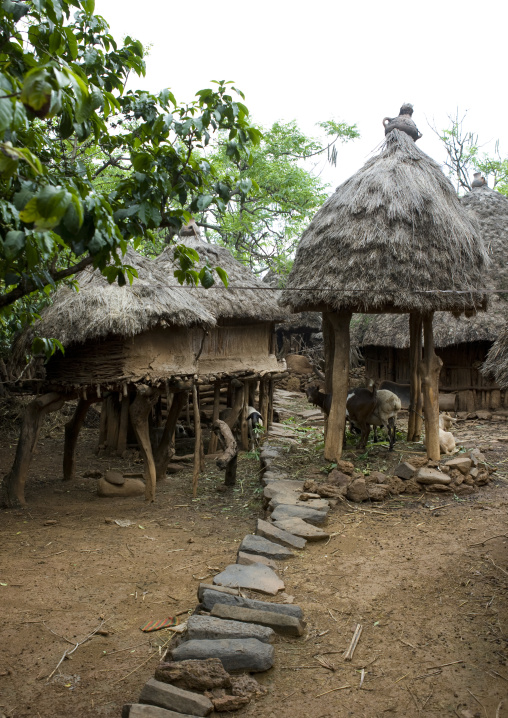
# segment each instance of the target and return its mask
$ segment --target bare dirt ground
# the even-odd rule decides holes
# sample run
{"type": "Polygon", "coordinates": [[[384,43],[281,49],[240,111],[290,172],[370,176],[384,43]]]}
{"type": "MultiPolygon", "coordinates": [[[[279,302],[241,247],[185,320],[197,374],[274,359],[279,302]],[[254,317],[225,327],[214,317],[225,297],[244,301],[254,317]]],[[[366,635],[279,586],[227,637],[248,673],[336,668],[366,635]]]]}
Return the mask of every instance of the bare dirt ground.
{"type": "MultiPolygon", "coordinates": [[[[480,447],[497,470],[494,482],[468,497],[429,494],[397,496],[381,504],[338,504],[328,519],[329,542],[311,544],[281,569],[288,593],[304,610],[308,630],[303,639],[276,638],[276,666],[258,678],[270,692],[237,713],[239,717],[302,718],[406,716],[508,718],[508,525],[508,423],[500,422],[464,422],[455,432],[459,444],[480,447]],[[342,657],[359,622],[364,628],[352,663],[342,657]]],[[[139,630],[144,623],[195,609],[197,585],[234,561],[239,541],[255,528],[255,518],[263,516],[257,458],[242,455],[237,486],[224,492],[223,477],[209,460],[200,481],[197,501],[191,498],[191,468],[187,468],[158,485],[156,504],[147,506],[142,499],[100,499],[95,492],[95,480],[82,478],[87,471],[115,468],[139,472],[140,464],[95,456],[98,429],[85,428],[79,442],[77,479],[69,485],[61,482],[63,415],[50,415],[43,431],[28,485],[26,511],[1,511],[0,604],[0,714],[13,718],[120,716],[123,703],[136,701],[172,634],[166,630],[146,635],[139,630]],[[133,521],[128,528],[105,522],[106,517],[133,521]],[[84,640],[99,626],[105,634],[84,640]],[[78,648],[56,669],[63,654],[78,648]]],[[[287,452],[286,465],[291,477],[316,478],[324,466],[317,431],[311,430],[287,452]]],[[[419,448],[398,442],[392,455],[383,447],[372,448],[361,457],[352,449],[344,456],[365,471],[389,468],[419,448]]],[[[0,478],[8,471],[15,452],[17,425],[5,413],[0,442],[0,478]]],[[[294,400],[294,410],[307,408],[304,400],[294,400]]]]}

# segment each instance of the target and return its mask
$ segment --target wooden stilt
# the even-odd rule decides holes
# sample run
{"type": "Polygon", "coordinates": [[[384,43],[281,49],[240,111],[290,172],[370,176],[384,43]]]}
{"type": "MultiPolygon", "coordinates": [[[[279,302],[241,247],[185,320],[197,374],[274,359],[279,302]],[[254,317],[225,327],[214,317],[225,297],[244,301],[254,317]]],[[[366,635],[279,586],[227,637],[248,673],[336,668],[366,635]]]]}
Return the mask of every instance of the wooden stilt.
{"type": "Polygon", "coordinates": [[[243,389],[243,403],[241,417],[241,449],[248,452],[250,448],[249,444],[249,440],[247,418],[249,400],[250,382],[245,382],[243,389]]]}
{"type": "Polygon", "coordinates": [[[267,429],[268,419],[268,379],[262,378],[260,382],[259,395],[259,412],[262,418],[264,430],[265,433],[267,429]]]}
{"type": "Polygon", "coordinates": [[[424,408],[425,430],[425,439],[428,459],[439,461],[440,457],[439,430],[439,377],[443,361],[435,354],[432,323],[433,319],[433,312],[423,317],[424,346],[423,359],[420,363],[420,372],[422,384],[424,408]]]}
{"type": "Polygon", "coordinates": [[[111,451],[116,451],[118,440],[120,417],[120,409],[118,397],[114,394],[110,394],[107,397],[105,402],[107,410],[107,427],[106,444],[110,452],[111,451]]]}
{"type": "Polygon", "coordinates": [[[71,419],[65,424],[64,435],[63,475],[63,480],[69,480],[75,478],[75,451],[80,430],[82,426],[89,408],[93,401],[89,399],[79,399],[76,409],[71,419]]]}
{"type": "Polygon", "coordinates": [[[218,457],[216,463],[219,469],[225,469],[225,486],[233,486],[236,482],[237,458],[238,451],[237,444],[229,427],[225,422],[218,420],[212,424],[213,432],[216,433],[221,444],[224,453],[218,457]]]}
{"type": "Polygon", "coordinates": [[[202,440],[200,416],[198,400],[198,394],[196,385],[193,385],[192,391],[194,418],[195,437],[194,458],[194,469],[192,487],[193,498],[196,498],[197,494],[198,481],[201,468],[201,444],[202,440]]]}
{"type": "Polygon", "coordinates": [[[334,349],[332,377],[332,399],[325,442],[325,459],[331,461],[338,461],[342,454],[348,384],[349,376],[349,364],[350,342],[349,328],[351,317],[351,312],[341,312],[337,313],[328,313],[328,318],[333,328],[334,340],[334,349]]]}
{"type": "Polygon", "coordinates": [[[31,460],[45,415],[62,407],[65,399],[62,395],[53,392],[38,397],[27,405],[24,416],[14,462],[10,472],[5,477],[3,481],[3,500],[9,508],[26,506],[24,491],[25,485],[29,470],[31,460]]]}
{"type": "Polygon", "coordinates": [[[268,402],[268,414],[266,428],[267,432],[270,427],[272,426],[273,420],[274,409],[273,405],[274,391],[274,385],[275,383],[273,379],[269,379],[268,402]]]}
{"type": "Polygon", "coordinates": [[[122,455],[127,447],[127,440],[129,417],[129,396],[123,396],[120,406],[120,413],[118,435],[116,449],[118,455],[122,455]]]}
{"type": "Polygon", "coordinates": [[[98,449],[103,449],[106,443],[107,429],[107,423],[108,415],[107,410],[106,401],[102,400],[101,409],[100,421],[99,434],[98,445],[98,449]]]}
{"type": "Polygon", "coordinates": [[[180,392],[175,394],[168,412],[164,428],[160,442],[157,448],[153,453],[156,472],[156,480],[159,481],[165,479],[166,475],[168,464],[174,453],[174,435],[178,417],[184,405],[187,396],[185,392],[180,392]]]}
{"type": "MultiPolygon", "coordinates": [[[[323,329],[324,354],[325,366],[325,380],[324,393],[332,393],[332,385],[333,363],[335,340],[333,326],[332,326],[327,313],[323,313],[322,327],[323,329]]],[[[328,417],[325,413],[324,418],[324,435],[326,440],[328,425],[328,417]]]]}
{"type": "Polygon", "coordinates": [[[149,433],[148,418],[153,406],[159,395],[159,391],[155,388],[142,385],[138,385],[136,395],[129,409],[129,414],[144,461],[144,476],[146,484],[145,493],[145,497],[147,501],[153,502],[155,498],[156,471],[153,456],[149,433]]]}
{"type": "Polygon", "coordinates": [[[410,369],[410,396],[407,441],[420,441],[422,421],[422,403],[421,380],[419,368],[422,357],[422,318],[420,314],[410,312],[409,319],[410,347],[409,363],[410,369]]]}
{"type": "MultiPolygon", "coordinates": [[[[212,419],[212,424],[219,420],[220,404],[220,389],[221,385],[220,381],[215,381],[214,386],[213,410],[212,419]]],[[[208,454],[216,453],[217,449],[217,444],[218,438],[216,433],[212,431],[211,434],[208,446],[208,454]]]]}

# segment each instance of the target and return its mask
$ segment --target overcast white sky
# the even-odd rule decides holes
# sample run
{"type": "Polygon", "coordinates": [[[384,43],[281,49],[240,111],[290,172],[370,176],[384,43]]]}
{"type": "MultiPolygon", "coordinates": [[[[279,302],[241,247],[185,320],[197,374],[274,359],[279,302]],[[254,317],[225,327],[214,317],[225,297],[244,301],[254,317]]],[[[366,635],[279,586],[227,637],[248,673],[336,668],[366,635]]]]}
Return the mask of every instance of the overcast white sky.
{"type": "Polygon", "coordinates": [[[508,13],[508,1],[409,0],[338,2],[289,0],[196,0],[192,2],[163,0],[96,0],[96,12],[106,17],[117,40],[128,34],[151,46],[145,80],[136,79],[135,86],[155,92],[169,86],[179,101],[188,101],[213,79],[233,80],[244,93],[254,122],[267,126],[276,120],[296,120],[308,134],[319,134],[314,123],[331,118],[357,124],[362,138],[340,148],[337,168],[325,168],[325,176],[334,188],[362,166],[384,137],[382,118],[397,115],[402,102],[414,103],[414,119],[423,135],[418,146],[442,163],[445,155],[428,122],[441,129],[448,125],[448,115],[467,111],[466,128],[478,133],[483,144],[500,138],[501,152],[508,154],[508,92],[506,86],[505,54],[508,13]]]}

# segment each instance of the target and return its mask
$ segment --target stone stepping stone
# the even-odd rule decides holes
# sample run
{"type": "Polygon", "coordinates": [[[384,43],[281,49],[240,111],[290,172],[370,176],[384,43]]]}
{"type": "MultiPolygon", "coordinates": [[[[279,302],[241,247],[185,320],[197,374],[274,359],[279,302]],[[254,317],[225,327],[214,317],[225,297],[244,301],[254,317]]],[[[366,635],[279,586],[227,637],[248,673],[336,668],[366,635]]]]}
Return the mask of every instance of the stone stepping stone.
{"type": "Polygon", "coordinates": [[[289,549],[260,536],[248,534],[243,540],[239,547],[239,551],[247,553],[251,553],[264,556],[274,560],[285,560],[294,556],[293,552],[289,549]]]}
{"type": "Polygon", "coordinates": [[[473,463],[470,457],[460,457],[452,459],[446,461],[444,464],[452,469],[458,469],[462,474],[467,475],[473,463]]]}
{"type": "Polygon", "coordinates": [[[302,493],[304,485],[304,481],[288,480],[279,480],[273,481],[269,481],[263,490],[263,494],[265,497],[270,499],[282,494],[285,495],[294,495],[298,497],[302,493]]]}
{"type": "Polygon", "coordinates": [[[294,517],[280,520],[273,521],[273,526],[310,541],[320,540],[329,538],[329,533],[308,523],[300,518],[294,517]]]}
{"type": "Polygon", "coordinates": [[[140,703],[144,703],[161,707],[169,710],[194,716],[205,716],[212,712],[214,706],[209,699],[202,695],[179,688],[172,685],[161,682],[151,678],[142,689],[140,697],[140,703]]]}
{"type": "Polygon", "coordinates": [[[274,469],[266,470],[260,480],[263,485],[265,486],[269,483],[274,481],[285,480],[288,478],[288,473],[280,472],[274,469]]]}
{"type": "Polygon", "coordinates": [[[320,525],[325,521],[328,511],[318,511],[314,509],[300,506],[290,505],[279,505],[273,512],[271,515],[272,521],[277,521],[289,518],[299,518],[315,525],[320,525]]]}
{"type": "Polygon", "coordinates": [[[277,563],[273,560],[267,558],[267,557],[254,554],[247,553],[239,551],[237,555],[237,559],[236,563],[243,565],[249,566],[255,564],[262,564],[268,566],[273,569],[277,569],[277,563]]]}
{"type": "Polygon", "coordinates": [[[212,590],[216,592],[224,593],[235,596],[239,596],[239,588],[231,588],[224,586],[220,586],[212,584],[204,583],[200,583],[198,586],[197,596],[199,601],[201,601],[205,590],[212,590]]]}
{"type": "Polygon", "coordinates": [[[163,660],[156,668],[154,678],[159,681],[172,684],[180,688],[192,691],[201,692],[218,688],[231,688],[232,684],[231,677],[224,668],[220,660],[216,658],[210,658],[201,661],[193,660],[176,662],[163,660]]]}
{"type": "Polygon", "coordinates": [[[216,604],[212,611],[212,616],[216,616],[220,619],[233,619],[233,622],[240,622],[244,621],[248,624],[256,623],[261,626],[268,627],[280,634],[294,637],[303,635],[305,626],[301,620],[291,616],[268,611],[264,611],[235,606],[230,606],[222,604],[216,604]]]}
{"type": "Polygon", "coordinates": [[[306,547],[306,540],[300,537],[298,537],[286,531],[274,526],[272,523],[258,519],[256,529],[256,534],[261,536],[271,541],[282,545],[288,548],[292,548],[300,550],[306,547]]]}
{"type": "MultiPolygon", "coordinates": [[[[216,614],[212,613],[212,616],[190,616],[187,621],[187,636],[188,640],[209,640],[232,639],[240,639],[255,638],[260,641],[266,643],[270,643],[273,639],[274,635],[274,631],[267,623],[255,622],[243,622],[243,619],[223,620],[221,616],[215,618],[216,614]]],[[[262,613],[251,609],[239,608],[240,611],[252,611],[253,614],[262,613]]],[[[290,617],[279,614],[272,614],[285,619],[289,619],[290,617]]],[[[214,610],[221,605],[218,603],[214,610]]],[[[226,607],[227,608],[237,608],[239,607],[226,607]]]]}
{"type": "Polygon", "coordinates": [[[417,473],[414,477],[418,483],[425,484],[437,484],[446,485],[450,484],[452,480],[451,477],[444,473],[435,469],[426,467],[421,467],[417,473]]]}
{"type": "Polygon", "coordinates": [[[223,585],[230,587],[237,587],[249,589],[272,595],[276,595],[279,591],[284,589],[284,583],[270,567],[259,564],[255,564],[250,566],[235,564],[231,564],[223,571],[215,576],[213,580],[214,584],[223,585]]]}
{"type": "Polygon", "coordinates": [[[317,511],[329,511],[329,500],[320,498],[316,499],[311,499],[304,501],[300,500],[298,494],[291,495],[287,494],[280,494],[271,499],[269,503],[270,508],[274,509],[281,505],[286,505],[299,506],[311,508],[317,511]]]}
{"type": "Polygon", "coordinates": [[[122,713],[122,718],[196,718],[196,716],[192,716],[188,714],[184,714],[156,706],[144,704],[127,704],[123,706],[122,713]]]}
{"type": "MultiPolygon", "coordinates": [[[[274,658],[274,648],[272,644],[262,642],[253,638],[247,639],[193,640],[183,642],[170,653],[173,661],[193,659],[219,658],[226,671],[235,671],[260,672],[268,670],[273,666],[274,658]]],[[[195,715],[207,715],[202,712],[195,715]]]]}
{"type": "Polygon", "coordinates": [[[303,613],[302,608],[296,605],[276,603],[241,597],[223,593],[213,590],[204,590],[200,599],[204,610],[211,611],[216,604],[221,604],[238,606],[255,609],[275,612],[296,617],[300,619],[303,618],[303,613]]]}

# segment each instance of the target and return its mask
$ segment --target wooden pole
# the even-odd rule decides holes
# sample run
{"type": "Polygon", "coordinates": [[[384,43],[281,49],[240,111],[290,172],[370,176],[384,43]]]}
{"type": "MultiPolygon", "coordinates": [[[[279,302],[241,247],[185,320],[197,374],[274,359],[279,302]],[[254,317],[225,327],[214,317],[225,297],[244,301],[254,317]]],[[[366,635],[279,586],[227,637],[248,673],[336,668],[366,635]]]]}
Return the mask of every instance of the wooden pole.
{"type": "Polygon", "coordinates": [[[249,394],[250,382],[246,381],[243,388],[243,401],[241,417],[241,448],[245,451],[250,450],[249,441],[247,417],[249,401],[249,394]]]}
{"type": "Polygon", "coordinates": [[[198,481],[201,468],[201,445],[202,439],[200,415],[199,409],[197,388],[194,383],[192,390],[195,435],[194,458],[194,469],[192,487],[193,498],[196,498],[197,494],[198,481]]]}
{"type": "MultiPolygon", "coordinates": [[[[213,410],[212,417],[212,424],[219,420],[220,406],[220,393],[221,383],[218,379],[214,384],[213,410]]],[[[208,454],[216,453],[217,449],[217,444],[218,438],[216,433],[212,431],[211,434],[208,446],[208,454]]]]}
{"type": "Polygon", "coordinates": [[[267,429],[268,417],[268,380],[264,378],[260,379],[259,400],[259,412],[262,417],[264,431],[265,433],[267,429]]]}
{"type": "Polygon", "coordinates": [[[266,428],[266,432],[268,433],[268,429],[272,426],[273,422],[274,406],[273,407],[274,393],[274,385],[275,383],[273,379],[269,379],[268,402],[268,412],[266,428]]]}
{"type": "Polygon", "coordinates": [[[116,451],[119,435],[120,413],[119,401],[116,394],[110,394],[106,399],[105,403],[107,410],[107,429],[106,444],[110,452],[111,451],[116,451]]]}
{"type": "Polygon", "coordinates": [[[76,409],[71,419],[65,424],[64,435],[63,475],[63,480],[69,480],[75,478],[75,451],[80,430],[82,426],[89,408],[93,401],[89,399],[79,399],[76,409]]]}
{"type": "Polygon", "coordinates": [[[422,422],[422,404],[421,377],[419,372],[419,368],[422,357],[422,316],[417,313],[410,313],[409,318],[410,347],[409,354],[410,380],[410,396],[407,441],[420,441],[422,422]]]}
{"type": "MultiPolygon", "coordinates": [[[[325,380],[324,393],[332,393],[332,384],[333,362],[335,341],[333,328],[329,319],[327,313],[322,313],[322,320],[325,368],[324,367],[325,376],[325,380]]],[[[326,440],[328,425],[328,417],[325,413],[324,418],[324,435],[326,440]]]]}
{"type": "Polygon", "coordinates": [[[351,312],[327,313],[333,330],[334,338],[334,349],[332,377],[332,398],[324,450],[325,459],[331,461],[338,461],[342,455],[347,395],[349,376],[349,364],[350,342],[349,328],[351,317],[351,312]]]}
{"type": "Polygon", "coordinates": [[[435,354],[432,323],[433,319],[433,312],[423,316],[424,349],[423,358],[419,367],[422,382],[427,456],[430,460],[439,461],[440,457],[439,428],[439,377],[443,361],[435,354]]]}
{"type": "Polygon", "coordinates": [[[156,388],[143,385],[138,385],[136,395],[132,403],[129,408],[129,412],[131,420],[144,461],[145,497],[147,501],[153,502],[155,497],[156,471],[149,434],[149,429],[148,418],[154,403],[158,400],[159,392],[156,388]]]}
{"type": "Polygon", "coordinates": [[[99,431],[98,449],[102,449],[106,443],[108,414],[107,409],[107,401],[102,399],[99,431]]]}
{"type": "Polygon", "coordinates": [[[127,448],[127,440],[129,417],[129,408],[130,400],[128,395],[122,397],[120,404],[120,414],[118,430],[118,436],[116,448],[117,454],[121,456],[127,448]]]}
{"type": "Polygon", "coordinates": [[[166,476],[168,464],[171,458],[174,454],[174,433],[178,418],[187,397],[185,392],[180,392],[175,395],[168,411],[164,428],[160,442],[156,450],[153,452],[156,471],[156,481],[163,480],[166,476]]]}

